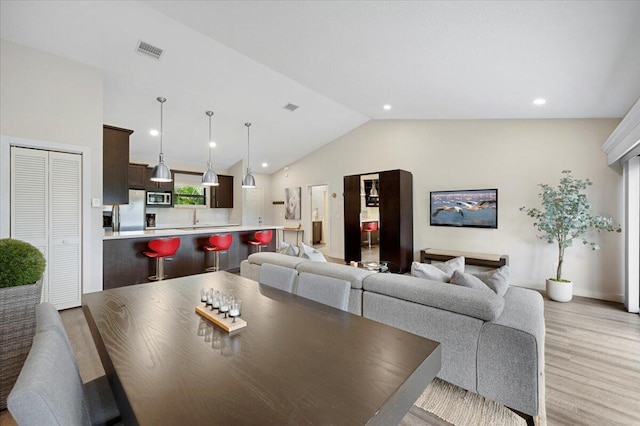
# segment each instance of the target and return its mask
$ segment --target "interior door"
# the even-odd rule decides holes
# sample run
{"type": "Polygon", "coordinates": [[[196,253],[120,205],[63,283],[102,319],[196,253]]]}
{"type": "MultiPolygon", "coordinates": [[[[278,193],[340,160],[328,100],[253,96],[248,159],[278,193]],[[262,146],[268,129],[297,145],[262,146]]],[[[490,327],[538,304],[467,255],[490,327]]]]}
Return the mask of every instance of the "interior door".
{"type": "Polygon", "coordinates": [[[262,225],[263,221],[263,188],[247,188],[243,189],[244,195],[244,210],[243,208],[244,216],[243,225],[253,226],[256,225],[262,225]]]}
{"type": "Polygon", "coordinates": [[[63,309],[79,306],[81,302],[81,191],[81,155],[55,152],[49,152],[49,228],[50,232],[49,243],[50,254],[48,263],[50,267],[49,272],[49,302],[53,304],[59,309],[63,309]]]}
{"type": "Polygon", "coordinates": [[[48,215],[49,190],[47,177],[48,173],[48,152],[39,150],[13,147],[11,149],[10,229],[11,238],[27,242],[39,249],[47,260],[46,266],[43,278],[42,301],[48,300],[48,274],[49,270],[48,229],[47,219],[48,215]]]}

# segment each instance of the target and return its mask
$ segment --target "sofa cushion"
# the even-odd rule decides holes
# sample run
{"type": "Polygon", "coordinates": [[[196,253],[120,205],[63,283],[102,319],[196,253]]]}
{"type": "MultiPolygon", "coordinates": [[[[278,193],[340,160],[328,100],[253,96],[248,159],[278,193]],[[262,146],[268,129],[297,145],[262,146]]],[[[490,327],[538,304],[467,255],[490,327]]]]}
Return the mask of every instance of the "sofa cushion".
{"type": "Polygon", "coordinates": [[[349,281],[352,289],[361,289],[362,285],[363,279],[375,273],[375,272],[362,269],[350,266],[333,263],[306,261],[297,265],[296,269],[300,272],[307,272],[339,279],[349,281]]]}
{"type": "Polygon", "coordinates": [[[456,270],[451,279],[451,283],[454,284],[477,289],[491,291],[503,297],[509,286],[509,280],[510,274],[509,267],[505,265],[500,268],[494,270],[478,273],[462,273],[456,270]]]}
{"type": "MultiPolygon", "coordinates": [[[[363,285],[364,290],[386,295],[416,303],[466,315],[488,321],[494,320],[500,316],[504,308],[504,298],[492,292],[473,289],[404,275],[392,274],[374,274],[365,278],[363,285]]],[[[366,312],[362,312],[366,317],[366,312]]]]}
{"type": "Polygon", "coordinates": [[[258,253],[254,253],[248,256],[249,263],[254,264],[261,265],[264,263],[268,263],[289,268],[296,269],[296,266],[301,263],[307,261],[307,260],[297,257],[290,256],[272,252],[260,252],[258,253]]]}
{"type": "Polygon", "coordinates": [[[454,272],[457,271],[464,272],[465,262],[465,257],[457,257],[443,263],[426,264],[426,263],[413,262],[411,268],[411,275],[415,277],[444,282],[449,282],[454,272]]]}

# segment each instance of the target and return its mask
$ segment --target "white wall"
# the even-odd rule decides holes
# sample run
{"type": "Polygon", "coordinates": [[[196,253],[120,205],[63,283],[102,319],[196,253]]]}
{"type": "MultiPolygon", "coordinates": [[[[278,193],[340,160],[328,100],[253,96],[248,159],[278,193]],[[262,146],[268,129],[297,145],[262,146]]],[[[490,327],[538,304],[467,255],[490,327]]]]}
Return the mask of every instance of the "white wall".
{"type": "MultiPolygon", "coordinates": [[[[419,250],[428,247],[509,255],[513,284],[542,289],[545,278],[554,275],[556,256],[555,247],[537,239],[530,219],[518,207],[538,205],[538,183],[557,184],[563,169],[571,169],[578,178],[590,178],[594,183],[588,192],[596,213],[612,216],[618,223],[623,220],[623,184],[620,172],[608,167],[606,156],[598,149],[621,120],[617,119],[568,119],[564,120],[396,120],[370,121],[295,163],[289,165],[288,178],[283,170],[272,175],[272,194],[283,194],[285,187],[329,183],[329,193],[335,193],[336,197],[329,197],[331,219],[330,240],[330,255],[341,259],[344,253],[343,208],[343,176],[402,168],[413,173],[414,203],[414,258],[419,259],[419,250]],[[429,227],[429,191],[434,190],[477,189],[499,188],[499,226],[498,230],[429,227]]],[[[621,234],[596,234],[592,237],[603,248],[593,253],[579,242],[567,251],[563,268],[565,277],[574,280],[575,294],[621,301],[624,292],[623,261],[623,238],[621,234]]],[[[310,230],[309,216],[310,203],[308,195],[303,194],[302,213],[304,230],[310,230]]],[[[273,214],[275,224],[284,224],[284,220],[273,214]]]]}
{"type": "MultiPolygon", "coordinates": [[[[91,169],[90,188],[91,198],[102,198],[102,162],[103,75],[101,70],[4,40],[0,40],[0,134],[9,136],[88,148],[90,152],[91,169]]],[[[100,208],[91,208],[89,218],[83,218],[83,234],[88,233],[90,249],[84,260],[90,264],[88,276],[83,275],[83,292],[102,291],[102,212],[100,208]]],[[[91,199],[84,199],[83,203],[90,203],[91,199]]]]}

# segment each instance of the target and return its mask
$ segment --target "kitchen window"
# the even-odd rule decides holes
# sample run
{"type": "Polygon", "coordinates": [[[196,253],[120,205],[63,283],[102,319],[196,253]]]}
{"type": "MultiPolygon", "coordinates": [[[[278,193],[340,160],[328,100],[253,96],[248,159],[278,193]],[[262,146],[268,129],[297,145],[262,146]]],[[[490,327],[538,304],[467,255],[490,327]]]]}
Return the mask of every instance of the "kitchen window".
{"type": "Polygon", "coordinates": [[[176,172],[174,176],[174,205],[175,207],[206,208],[208,199],[208,192],[206,188],[201,185],[201,174],[190,174],[182,172],[176,172]]]}

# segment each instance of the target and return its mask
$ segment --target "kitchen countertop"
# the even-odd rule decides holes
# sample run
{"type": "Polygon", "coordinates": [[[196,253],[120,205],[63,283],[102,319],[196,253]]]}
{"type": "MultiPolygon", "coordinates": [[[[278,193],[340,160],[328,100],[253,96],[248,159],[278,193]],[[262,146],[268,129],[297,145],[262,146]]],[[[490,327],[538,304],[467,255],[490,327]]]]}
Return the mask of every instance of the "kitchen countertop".
{"type": "Polygon", "coordinates": [[[235,232],[252,231],[271,229],[282,229],[284,226],[271,226],[261,225],[251,226],[229,225],[206,225],[202,227],[192,226],[182,229],[151,229],[136,231],[106,232],[102,240],[123,239],[129,239],[151,237],[164,237],[206,233],[209,229],[213,233],[235,232]]]}
{"type": "Polygon", "coordinates": [[[198,223],[194,225],[177,225],[171,224],[163,225],[159,225],[155,227],[147,227],[146,230],[154,230],[175,229],[179,229],[202,228],[208,228],[231,227],[241,226],[236,223],[219,224],[205,223],[198,223]]]}

